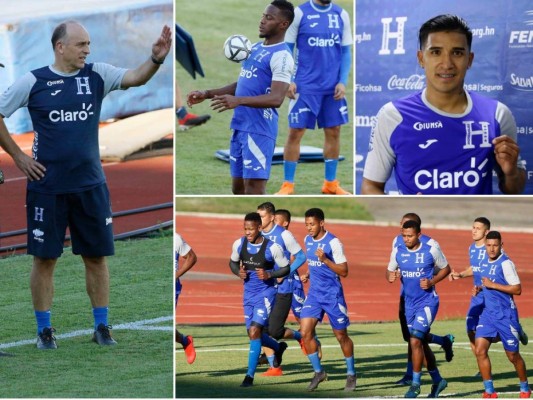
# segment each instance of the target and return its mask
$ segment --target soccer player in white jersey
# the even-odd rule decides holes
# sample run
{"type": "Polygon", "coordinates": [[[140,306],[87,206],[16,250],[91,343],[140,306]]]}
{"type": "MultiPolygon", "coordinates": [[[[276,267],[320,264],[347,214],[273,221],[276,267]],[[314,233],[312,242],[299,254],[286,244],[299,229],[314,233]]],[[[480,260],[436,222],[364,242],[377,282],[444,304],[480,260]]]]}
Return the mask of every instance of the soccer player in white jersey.
{"type": "Polygon", "coordinates": [[[282,104],[288,89],[294,65],[294,61],[284,40],[285,33],[294,18],[294,7],[290,2],[282,0],[274,0],[266,7],[261,18],[259,28],[259,37],[265,41],[253,44],[251,54],[242,64],[238,81],[221,88],[190,92],[187,96],[187,102],[190,106],[211,98],[211,108],[219,112],[235,109],[230,126],[233,132],[230,144],[230,171],[232,179],[232,194],[265,194],[267,182],[270,176],[272,159],[278,132],[278,109],[282,104]]]}
{"type": "MultiPolygon", "coordinates": [[[[180,277],[190,270],[197,262],[197,255],[188,243],[184,241],[180,234],[175,233],[174,238],[175,260],[175,300],[176,316],[177,314],[177,308],[179,296],[181,292],[182,286],[180,281],[180,277]],[[184,261],[183,265],[179,268],[179,261],[180,255],[184,261]]],[[[196,360],[196,354],[193,338],[191,335],[182,335],[176,327],[175,334],[175,341],[183,346],[186,357],[188,363],[191,364],[196,360]]]]}
{"type": "Polygon", "coordinates": [[[289,195],[294,193],[295,175],[300,153],[300,143],[307,129],[324,128],[324,144],[323,153],[325,161],[324,181],[321,193],[335,195],[349,195],[350,193],[341,187],[336,177],[340,146],[341,125],[347,124],[349,120],[347,102],[345,96],[349,73],[351,69],[351,49],[353,41],[349,13],[329,0],[309,0],[295,8],[295,18],[284,38],[292,51],[296,45],[297,52],[296,62],[297,66],[294,79],[289,88],[288,96],[291,100],[288,113],[289,133],[284,149],[284,182],[277,195],[289,195]]]}
{"type": "Polygon", "coordinates": [[[387,280],[392,283],[399,277],[404,287],[406,319],[410,334],[410,342],[412,350],[413,378],[411,385],[404,397],[415,398],[420,394],[420,387],[422,368],[425,358],[427,370],[433,381],[431,391],[428,397],[437,397],[447,386],[447,381],[441,377],[434,355],[428,343],[428,334],[436,317],[439,306],[439,299],[434,286],[450,273],[450,267],[440,248],[420,242],[421,231],[420,226],[416,221],[411,220],[404,223],[402,230],[404,244],[393,249],[391,259],[387,269],[387,280]]]}
{"type": "Polygon", "coordinates": [[[386,104],[378,113],[376,125],[372,131],[361,190],[362,194],[384,194],[386,182],[394,170],[398,190],[402,194],[492,194],[492,173],[496,171],[501,192],[508,194],[518,194],[523,192],[526,178],[525,165],[519,156],[519,148],[517,144],[517,127],[511,111],[501,102],[464,90],[464,78],[474,59],[472,48],[472,32],[464,20],[454,15],[440,15],[425,22],[419,30],[418,62],[425,71],[427,85],[423,91],[386,104]]]}
{"type": "Polygon", "coordinates": [[[475,341],[475,352],[479,369],[485,389],[482,398],[498,398],[492,379],[491,363],[488,354],[489,348],[496,337],[500,338],[507,357],[514,367],[519,379],[520,391],[519,398],[531,398],[531,390],[528,383],[526,365],[519,351],[519,333],[520,328],[514,295],[521,295],[521,284],[514,264],[502,250],[503,243],[499,232],[491,231],[486,236],[485,244],[486,250],[486,256],[479,264],[479,271],[481,278],[481,285],[473,287],[473,296],[483,292],[484,304],[485,304],[476,328],[475,341]]]}
{"type": "Polygon", "coordinates": [[[81,24],[75,21],[66,21],[55,27],[51,40],[54,53],[54,64],[26,73],[0,96],[0,146],[13,158],[18,168],[28,177],[27,194],[28,253],[34,256],[30,280],[31,291],[37,326],[37,348],[42,349],[53,349],[57,347],[51,322],[51,309],[53,297],[53,273],[58,259],[62,254],[66,228],[70,229],[73,253],[81,256],[85,265],[87,291],[93,308],[94,324],[93,340],[100,345],[116,345],[109,332],[108,317],[109,293],[109,274],[106,257],[114,254],[111,204],[100,158],[98,142],[98,126],[102,100],[110,91],[143,85],[156,73],[170,50],[172,33],[167,25],[152,46],[150,56],[135,69],[124,69],[101,63],[86,63],[91,44],[89,34],[81,24]],[[28,107],[35,133],[32,158],[25,154],[11,138],[3,121],[20,107],[28,107]]]}

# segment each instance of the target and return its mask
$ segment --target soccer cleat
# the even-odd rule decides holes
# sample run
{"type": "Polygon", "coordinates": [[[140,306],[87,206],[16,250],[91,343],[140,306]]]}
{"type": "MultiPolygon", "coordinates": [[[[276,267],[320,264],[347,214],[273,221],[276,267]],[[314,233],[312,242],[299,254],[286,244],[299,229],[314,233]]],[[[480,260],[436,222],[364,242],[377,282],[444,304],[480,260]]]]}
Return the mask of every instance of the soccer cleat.
{"type": "Polygon", "coordinates": [[[301,339],[297,342],[299,342],[301,349],[304,355],[306,356],[308,355],[304,345],[304,343],[303,339],[301,339]]]}
{"type": "Polygon", "coordinates": [[[55,329],[46,327],[47,328],[44,328],[42,332],[38,334],[36,345],[38,349],[57,349],[54,333],[55,333],[55,329]]]}
{"type": "Polygon", "coordinates": [[[209,120],[210,119],[210,115],[203,115],[199,116],[191,113],[187,113],[183,119],[178,119],[179,127],[180,130],[186,130],[203,124],[209,120]]]}
{"type": "Polygon", "coordinates": [[[274,194],[276,195],[290,195],[294,194],[294,183],[284,181],[279,191],[274,194]]]}
{"type": "Polygon", "coordinates": [[[109,325],[105,325],[101,322],[97,327],[93,334],[92,341],[97,343],[97,344],[105,346],[110,345],[116,345],[117,343],[111,336],[110,330],[113,327],[109,325]]]}
{"type": "Polygon", "coordinates": [[[253,386],[253,382],[254,378],[253,378],[248,375],[246,375],[243,381],[240,386],[241,387],[249,387],[253,386]]]}
{"type": "Polygon", "coordinates": [[[316,389],[320,383],[327,380],[327,375],[325,371],[324,370],[320,372],[315,372],[315,373],[312,380],[308,386],[307,389],[308,391],[312,391],[316,389]]]}
{"type": "Polygon", "coordinates": [[[351,195],[351,193],[343,189],[340,185],[338,180],[330,181],[325,180],[322,188],[322,192],[323,194],[334,195],[351,195]]]}
{"type": "Polygon", "coordinates": [[[283,354],[287,348],[288,346],[286,342],[279,342],[279,347],[278,351],[275,352],[275,361],[274,366],[277,367],[281,366],[282,362],[282,358],[283,354]]]}
{"type": "Polygon", "coordinates": [[[444,341],[444,345],[443,343],[442,348],[444,350],[445,354],[445,358],[447,362],[453,361],[452,360],[454,356],[453,348],[454,338],[455,340],[454,335],[450,334],[447,335],[443,337],[444,341]]]}
{"type": "Polygon", "coordinates": [[[265,372],[260,375],[262,376],[282,376],[283,374],[281,367],[269,367],[265,372]]]}
{"type": "Polygon", "coordinates": [[[526,392],[520,391],[519,398],[531,398],[531,395],[532,391],[530,390],[526,392]]]}
{"type": "Polygon", "coordinates": [[[420,385],[418,384],[416,384],[412,383],[408,391],[406,393],[404,397],[407,398],[416,398],[420,393],[420,385]]]}
{"type": "Polygon", "coordinates": [[[429,395],[426,397],[431,398],[438,398],[440,393],[447,387],[447,381],[444,379],[443,379],[437,384],[432,384],[431,391],[429,395]]]}
{"type": "Polygon", "coordinates": [[[345,386],[344,391],[354,391],[356,388],[356,383],[357,379],[355,375],[347,375],[346,385],[345,386]]]}
{"type": "Polygon", "coordinates": [[[267,357],[265,353],[262,353],[259,358],[258,363],[259,366],[266,365],[270,364],[269,363],[267,357]]]}
{"type": "Polygon", "coordinates": [[[395,382],[396,385],[409,385],[409,387],[412,383],[412,376],[404,375],[401,379],[395,382]]]}
{"type": "Polygon", "coordinates": [[[498,396],[496,392],[491,393],[483,392],[482,397],[483,398],[498,398],[498,396]]]}
{"type": "Polygon", "coordinates": [[[195,361],[196,357],[196,352],[194,346],[193,337],[189,335],[188,337],[187,335],[188,343],[185,347],[184,345],[183,347],[187,360],[187,364],[191,364],[195,361]]]}
{"type": "Polygon", "coordinates": [[[524,346],[528,344],[528,336],[525,331],[524,332],[522,328],[519,333],[519,339],[522,344],[524,346]]]}

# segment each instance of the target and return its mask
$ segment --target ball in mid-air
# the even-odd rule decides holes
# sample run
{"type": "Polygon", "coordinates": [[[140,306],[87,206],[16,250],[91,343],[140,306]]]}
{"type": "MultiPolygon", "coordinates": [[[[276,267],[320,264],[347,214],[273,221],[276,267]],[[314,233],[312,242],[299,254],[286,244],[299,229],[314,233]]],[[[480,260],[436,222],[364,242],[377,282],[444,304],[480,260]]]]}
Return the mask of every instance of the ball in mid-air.
{"type": "Polygon", "coordinates": [[[247,59],[251,52],[252,45],[249,39],[243,35],[235,34],[227,38],[224,44],[223,48],[225,57],[231,61],[239,63],[247,59]]]}

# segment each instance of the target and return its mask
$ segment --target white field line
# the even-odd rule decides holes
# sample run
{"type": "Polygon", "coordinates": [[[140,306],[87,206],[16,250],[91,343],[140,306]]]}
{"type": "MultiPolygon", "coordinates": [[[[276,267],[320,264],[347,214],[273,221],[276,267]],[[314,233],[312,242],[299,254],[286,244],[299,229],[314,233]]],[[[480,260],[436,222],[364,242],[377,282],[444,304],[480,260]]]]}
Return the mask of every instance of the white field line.
{"type": "MultiPolygon", "coordinates": [[[[173,331],[173,326],[157,326],[151,324],[158,324],[162,322],[172,321],[174,317],[172,316],[168,316],[166,317],[159,317],[159,318],[143,320],[121,324],[113,325],[113,330],[146,330],[169,331],[173,331]]],[[[61,339],[89,335],[93,333],[93,329],[86,329],[84,330],[78,330],[62,334],[55,335],[56,339],[61,339]]],[[[4,349],[26,345],[31,344],[35,344],[37,338],[32,338],[13,342],[0,344],[0,349],[4,349]]]]}

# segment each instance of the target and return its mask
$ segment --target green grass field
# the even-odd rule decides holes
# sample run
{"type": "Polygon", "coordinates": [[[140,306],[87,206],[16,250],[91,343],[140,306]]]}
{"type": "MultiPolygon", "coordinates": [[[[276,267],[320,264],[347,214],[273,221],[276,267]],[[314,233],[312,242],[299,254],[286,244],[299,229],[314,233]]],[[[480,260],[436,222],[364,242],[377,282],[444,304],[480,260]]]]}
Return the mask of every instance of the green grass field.
{"type": "Polygon", "coordinates": [[[102,348],[91,342],[93,320],[90,302],[85,290],[85,273],[80,257],[72,255],[69,248],[59,260],[55,273],[55,295],[52,310],[52,322],[56,330],[58,349],[45,351],[35,349],[36,327],[29,286],[29,278],[32,257],[24,255],[1,259],[2,283],[0,313],[2,319],[0,349],[14,357],[0,357],[1,373],[0,397],[15,398],[23,397],[90,398],[171,398],[173,394],[173,296],[172,235],[157,238],[116,242],[116,255],[108,259],[111,279],[110,322],[113,326],[112,335],[119,342],[117,346],[102,348]]]}
{"type": "MultiPolygon", "coordinates": [[[[246,372],[248,352],[248,342],[244,325],[234,326],[182,326],[178,329],[183,333],[193,335],[198,356],[194,364],[188,365],[181,349],[176,352],[176,398],[293,398],[316,397],[320,398],[363,397],[403,397],[408,387],[395,385],[394,382],[402,377],[405,369],[406,345],[402,340],[399,323],[380,323],[376,324],[354,324],[349,327],[349,333],[353,341],[358,379],[356,392],[343,393],[346,369],[339,346],[328,325],[318,326],[318,334],[323,346],[323,365],[328,375],[328,381],[321,383],[316,392],[307,392],[306,388],[313,374],[309,361],[302,353],[296,341],[288,341],[289,347],[283,357],[283,377],[261,377],[266,367],[259,367],[254,380],[254,386],[250,388],[239,388],[246,372]]],[[[445,362],[443,350],[433,347],[441,374],[448,382],[448,388],[442,392],[440,397],[480,398],[483,391],[482,379],[474,376],[477,372],[477,364],[468,344],[463,320],[435,321],[432,331],[438,334],[453,333],[456,337],[454,348],[455,358],[449,363],[445,362]]],[[[499,342],[493,345],[489,353],[491,357],[495,387],[501,398],[518,398],[518,381],[513,367],[506,357],[499,342]]],[[[521,353],[529,368],[530,378],[533,372],[533,344],[521,347],[521,353]]],[[[427,397],[431,386],[431,378],[423,369],[421,398],[427,397]]],[[[526,332],[533,333],[533,318],[521,320],[526,332]]]]}
{"type": "MultiPolygon", "coordinates": [[[[254,43],[258,41],[258,27],[262,12],[269,1],[260,2],[245,0],[197,0],[188,2],[181,2],[176,9],[176,21],[192,35],[206,78],[199,77],[195,80],[177,63],[176,78],[181,88],[183,97],[192,90],[199,89],[218,88],[236,81],[240,70],[240,65],[226,60],[222,52],[222,46],[226,38],[232,34],[240,33],[246,36],[254,43]]],[[[176,182],[175,191],[177,195],[198,194],[231,195],[231,179],[229,173],[229,164],[216,159],[213,154],[219,149],[228,149],[231,132],[228,128],[233,112],[213,113],[209,107],[209,101],[193,107],[191,111],[197,114],[211,114],[211,120],[204,125],[185,132],[177,132],[175,141],[176,151],[176,182]]],[[[296,177],[296,194],[321,194],[324,172],[324,163],[305,163],[298,166],[296,177]]],[[[338,178],[345,189],[351,190],[353,186],[353,120],[342,128],[341,154],[347,158],[339,163],[338,178]]],[[[287,120],[288,99],[279,110],[279,132],[276,145],[283,147],[288,133],[287,120]]],[[[272,194],[278,191],[283,179],[283,165],[277,165],[272,168],[271,177],[267,186],[267,192],[272,194]]],[[[322,148],[324,135],[322,130],[308,130],[301,144],[322,148]]],[[[351,116],[353,116],[353,78],[351,75],[346,92],[351,116]]],[[[353,0],[339,0],[335,2],[352,14],[353,0]]],[[[293,1],[296,6],[304,1],[293,1]]]]}

